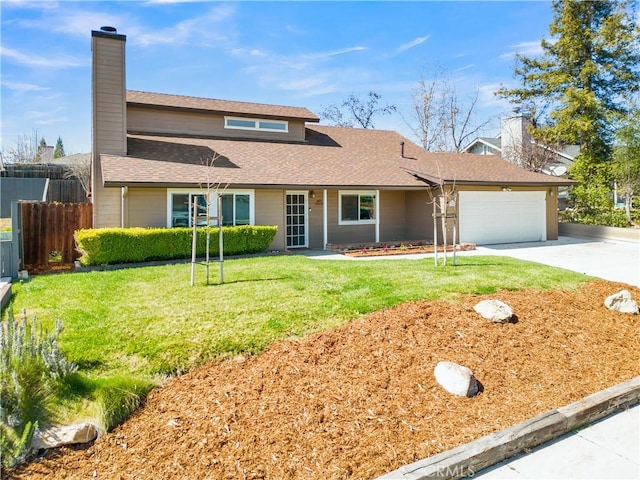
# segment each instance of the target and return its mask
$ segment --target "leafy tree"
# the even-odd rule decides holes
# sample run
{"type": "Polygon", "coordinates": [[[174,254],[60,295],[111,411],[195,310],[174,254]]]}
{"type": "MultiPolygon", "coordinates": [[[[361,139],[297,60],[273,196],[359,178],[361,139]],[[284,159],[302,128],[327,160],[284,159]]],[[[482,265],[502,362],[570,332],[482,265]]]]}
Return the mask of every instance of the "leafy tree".
{"type": "Polygon", "coordinates": [[[616,135],[618,142],[614,148],[612,170],[614,178],[616,182],[617,190],[624,198],[625,202],[625,212],[626,218],[629,224],[633,223],[631,212],[632,206],[633,196],[640,191],[640,110],[636,107],[625,120],[622,126],[619,130],[616,135]]]}
{"type": "Polygon", "coordinates": [[[615,119],[626,111],[625,101],[629,94],[638,91],[640,78],[640,36],[635,20],[635,4],[634,0],[605,1],[554,0],[552,4],[554,15],[549,31],[553,39],[541,41],[543,55],[534,58],[518,55],[516,59],[515,75],[521,79],[522,87],[512,89],[502,88],[497,94],[519,105],[526,105],[529,101],[548,105],[548,117],[532,130],[532,135],[547,144],[580,144],[581,152],[570,169],[570,175],[581,184],[572,190],[576,211],[586,215],[593,215],[610,208],[611,170],[610,166],[615,119]]]}
{"type": "Polygon", "coordinates": [[[459,152],[465,144],[489,123],[490,119],[478,124],[473,122],[473,114],[480,94],[477,89],[466,99],[461,99],[456,88],[446,72],[438,70],[430,80],[422,76],[412,94],[413,107],[411,119],[405,121],[419,140],[424,149],[428,151],[454,151],[459,152]]]}
{"type": "Polygon", "coordinates": [[[333,105],[325,108],[321,113],[321,117],[328,121],[332,125],[346,127],[351,127],[358,126],[365,129],[374,129],[373,118],[377,115],[389,115],[396,112],[396,106],[387,104],[383,106],[378,105],[382,98],[381,94],[373,91],[369,91],[367,99],[362,99],[354,94],[350,94],[339,106],[333,105]]]}
{"type": "Polygon", "coordinates": [[[53,156],[55,158],[65,157],[65,153],[63,143],[61,137],[58,137],[55,148],[53,156]]]}
{"type": "Polygon", "coordinates": [[[35,163],[40,163],[42,160],[42,152],[46,149],[47,145],[46,140],[42,137],[41,136],[37,150],[35,163]]]}

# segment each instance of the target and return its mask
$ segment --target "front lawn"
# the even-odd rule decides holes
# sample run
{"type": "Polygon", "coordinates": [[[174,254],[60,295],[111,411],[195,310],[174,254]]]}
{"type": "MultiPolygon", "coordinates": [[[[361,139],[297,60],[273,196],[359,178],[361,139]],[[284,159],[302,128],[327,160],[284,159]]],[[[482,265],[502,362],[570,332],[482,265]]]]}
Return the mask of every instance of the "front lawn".
{"type": "MultiPolygon", "coordinates": [[[[185,264],[33,277],[28,283],[14,285],[13,311],[36,315],[42,324],[51,327],[58,317],[65,325],[60,340],[63,352],[69,360],[79,365],[81,374],[74,387],[76,391],[59,402],[76,415],[85,396],[95,400],[101,398],[101,390],[109,389],[127,392],[133,389],[136,394],[166,376],[183,372],[198,364],[229,355],[257,353],[276,340],[300,336],[339,325],[362,314],[392,306],[405,301],[442,298],[454,301],[460,294],[483,294],[525,288],[574,288],[589,278],[576,273],[504,257],[458,256],[458,266],[433,266],[433,259],[415,260],[342,261],[312,259],[302,256],[274,256],[226,260],[224,285],[204,285],[204,266],[197,269],[196,286],[190,287],[190,264],[185,264]]],[[[102,416],[107,428],[122,415],[102,416]]],[[[212,264],[211,279],[217,281],[217,264],[212,264]]]]}

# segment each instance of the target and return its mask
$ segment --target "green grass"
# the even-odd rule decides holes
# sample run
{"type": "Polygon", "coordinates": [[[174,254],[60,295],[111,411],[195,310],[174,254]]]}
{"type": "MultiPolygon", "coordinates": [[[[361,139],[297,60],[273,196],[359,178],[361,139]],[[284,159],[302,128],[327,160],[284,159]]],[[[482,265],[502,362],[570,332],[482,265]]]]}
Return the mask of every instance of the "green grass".
{"type": "MultiPolygon", "coordinates": [[[[94,400],[121,391],[139,393],[145,384],[150,389],[151,381],[184,371],[203,362],[238,353],[257,353],[274,341],[303,335],[335,326],[365,313],[391,306],[404,301],[441,298],[454,299],[462,294],[489,294],[502,289],[541,288],[573,288],[588,278],[580,274],[504,257],[458,256],[458,266],[433,266],[433,259],[357,261],[314,260],[303,256],[273,256],[229,260],[225,262],[225,284],[204,284],[204,267],[197,267],[196,286],[190,287],[190,264],[184,264],[84,273],[73,273],[33,277],[28,283],[14,285],[13,310],[37,314],[40,323],[51,326],[56,318],[61,318],[65,328],[60,337],[61,347],[67,358],[80,366],[80,373],[92,387],[87,387],[85,397],[94,400]],[[133,378],[131,385],[116,379],[117,389],[100,383],[113,379],[133,378]]],[[[212,264],[211,279],[217,281],[217,264],[212,264]]]]}

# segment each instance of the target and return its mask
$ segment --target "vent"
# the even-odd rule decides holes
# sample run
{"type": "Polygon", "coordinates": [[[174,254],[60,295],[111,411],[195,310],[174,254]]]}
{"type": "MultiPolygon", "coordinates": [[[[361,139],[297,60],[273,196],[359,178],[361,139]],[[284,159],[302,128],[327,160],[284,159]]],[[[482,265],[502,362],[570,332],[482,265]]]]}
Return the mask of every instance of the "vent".
{"type": "Polygon", "coordinates": [[[117,29],[115,27],[109,26],[103,26],[99,29],[103,32],[113,34],[117,33],[117,29]]]}

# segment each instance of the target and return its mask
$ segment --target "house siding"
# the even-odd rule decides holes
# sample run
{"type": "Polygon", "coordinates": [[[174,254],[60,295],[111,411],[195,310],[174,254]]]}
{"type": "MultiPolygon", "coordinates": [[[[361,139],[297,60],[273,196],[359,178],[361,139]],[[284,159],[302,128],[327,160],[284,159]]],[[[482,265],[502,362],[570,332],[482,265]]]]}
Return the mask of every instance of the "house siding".
{"type": "Polygon", "coordinates": [[[255,190],[255,221],[256,225],[273,225],[277,226],[278,230],[274,239],[268,249],[271,250],[285,250],[285,239],[284,196],[284,190],[278,189],[271,190],[267,189],[255,190]]]}
{"type": "Polygon", "coordinates": [[[120,189],[104,188],[99,159],[100,154],[126,155],[125,52],[125,37],[118,35],[109,36],[101,32],[95,32],[92,38],[93,69],[92,74],[92,111],[93,133],[92,156],[92,181],[93,223],[96,228],[121,225],[120,211],[120,189]]]}
{"type": "Polygon", "coordinates": [[[380,210],[379,214],[380,224],[380,240],[381,242],[406,240],[406,215],[407,211],[406,204],[406,195],[405,191],[380,191],[380,210]]]}
{"type": "Polygon", "coordinates": [[[407,191],[405,195],[406,197],[406,239],[411,240],[424,240],[433,241],[433,231],[432,208],[429,197],[425,189],[417,191],[407,191]]]}
{"type": "Polygon", "coordinates": [[[167,227],[167,188],[131,188],[130,186],[125,197],[125,226],[153,227],[167,227]]]}
{"type": "Polygon", "coordinates": [[[134,106],[129,106],[127,110],[127,124],[130,132],[140,132],[173,135],[217,136],[231,138],[247,138],[261,140],[304,141],[305,137],[304,121],[288,121],[288,133],[254,131],[224,128],[224,115],[220,114],[161,110],[157,109],[134,106]]]}

